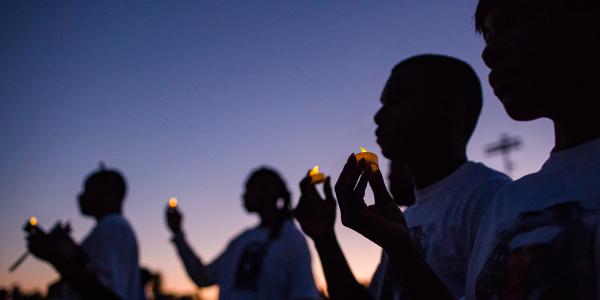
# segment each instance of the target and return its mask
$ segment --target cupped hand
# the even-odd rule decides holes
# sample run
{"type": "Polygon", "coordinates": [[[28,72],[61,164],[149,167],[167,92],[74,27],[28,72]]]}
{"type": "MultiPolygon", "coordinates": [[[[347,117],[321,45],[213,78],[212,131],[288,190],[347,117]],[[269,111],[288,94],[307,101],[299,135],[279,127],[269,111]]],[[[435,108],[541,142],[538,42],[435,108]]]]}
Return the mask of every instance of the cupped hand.
{"type": "Polygon", "coordinates": [[[301,196],[298,204],[293,213],[294,216],[298,221],[304,233],[313,239],[322,237],[329,234],[333,234],[336,215],[336,201],[333,195],[330,181],[330,177],[327,177],[324,186],[325,200],[321,197],[312,181],[311,177],[308,174],[300,183],[301,196]]]}

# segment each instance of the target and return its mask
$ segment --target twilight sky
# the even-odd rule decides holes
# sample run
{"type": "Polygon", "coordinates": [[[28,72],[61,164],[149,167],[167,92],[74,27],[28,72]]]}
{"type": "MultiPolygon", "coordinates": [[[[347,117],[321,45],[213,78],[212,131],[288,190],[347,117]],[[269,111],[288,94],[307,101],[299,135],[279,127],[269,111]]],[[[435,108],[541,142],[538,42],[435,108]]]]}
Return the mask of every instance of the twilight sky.
{"type": "MultiPolygon", "coordinates": [[[[516,177],[538,170],[553,145],[551,125],[547,120],[519,123],[509,119],[487,84],[487,70],[480,58],[483,42],[473,29],[474,0],[318,1],[9,1],[0,2],[0,136],[3,146],[0,151],[0,287],[18,283],[27,288],[42,288],[57,276],[50,267],[30,257],[16,273],[8,274],[7,267],[26,249],[21,226],[30,215],[37,216],[42,226],[48,228],[57,220],[71,220],[76,240],[81,240],[94,223],[79,214],[75,199],[85,176],[103,162],[124,172],[130,188],[124,212],[137,232],[142,264],[163,273],[166,289],[190,293],[194,288],[175,255],[163,218],[164,205],[171,195],[179,198],[189,239],[205,260],[212,260],[234,234],[257,223],[257,217],[245,214],[241,206],[242,184],[251,169],[264,164],[277,168],[287,180],[296,202],[298,194],[297,181],[316,163],[335,180],[348,154],[363,146],[379,154],[375,141],[373,116],[379,107],[379,95],[391,68],[401,60],[421,52],[454,55],[472,64],[484,84],[485,103],[480,122],[469,148],[470,158],[501,169],[500,158],[483,155],[483,147],[505,132],[522,137],[526,147],[513,155],[517,163],[516,177]]],[[[357,234],[338,225],[339,238],[357,278],[368,281],[379,259],[379,249],[357,234]]],[[[313,251],[313,267],[318,283],[323,279],[317,255],[313,251]]]]}

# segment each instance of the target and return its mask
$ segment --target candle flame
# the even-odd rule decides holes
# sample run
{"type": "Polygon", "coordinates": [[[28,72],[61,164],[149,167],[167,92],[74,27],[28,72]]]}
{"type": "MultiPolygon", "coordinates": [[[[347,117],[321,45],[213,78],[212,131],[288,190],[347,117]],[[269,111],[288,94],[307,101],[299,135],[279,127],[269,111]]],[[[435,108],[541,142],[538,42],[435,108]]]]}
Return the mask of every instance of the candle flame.
{"type": "Polygon", "coordinates": [[[175,208],[177,205],[177,198],[173,197],[171,198],[170,198],[168,202],[168,206],[171,208],[175,208]]]}
{"type": "Polygon", "coordinates": [[[367,151],[364,147],[360,147],[360,152],[363,153],[367,152],[367,151]]]}
{"type": "Polygon", "coordinates": [[[312,168],[309,174],[310,175],[315,175],[319,173],[319,168],[317,164],[314,168],[312,168]]]}
{"type": "Polygon", "coordinates": [[[29,219],[29,224],[32,226],[37,226],[38,222],[37,218],[33,216],[29,219]]]}

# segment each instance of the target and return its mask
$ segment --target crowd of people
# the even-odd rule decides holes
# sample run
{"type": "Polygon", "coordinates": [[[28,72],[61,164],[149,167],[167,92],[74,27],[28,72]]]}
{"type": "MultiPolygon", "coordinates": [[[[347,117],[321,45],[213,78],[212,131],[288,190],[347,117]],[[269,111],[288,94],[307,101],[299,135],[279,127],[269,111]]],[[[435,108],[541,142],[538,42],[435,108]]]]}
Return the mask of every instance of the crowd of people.
{"type": "MultiPolygon", "coordinates": [[[[192,248],[186,237],[182,213],[177,207],[166,208],[165,215],[174,248],[191,280],[199,287],[218,285],[220,299],[318,299],[305,235],[314,243],[327,281],[328,298],[337,299],[600,299],[600,125],[596,98],[600,98],[597,72],[600,68],[600,2],[591,0],[479,0],[475,15],[475,27],[487,44],[481,56],[490,69],[489,82],[511,119],[524,122],[546,117],[554,123],[555,146],[541,169],[514,182],[506,175],[467,158],[466,147],[479,120],[482,104],[481,83],[472,68],[460,59],[438,54],[424,54],[408,58],[393,67],[381,95],[381,108],[374,117],[377,141],[383,155],[391,161],[389,190],[378,165],[352,153],[348,156],[333,187],[328,177],[324,179],[322,194],[310,172],[300,183],[301,195],[295,208],[285,181],[275,169],[262,167],[252,171],[245,184],[244,208],[260,217],[260,223],[236,236],[216,259],[207,263],[192,248]],[[381,259],[368,288],[360,284],[352,274],[334,230],[338,208],[343,225],[354,230],[381,248],[381,259]],[[375,203],[367,206],[364,199],[367,186],[373,191],[375,203]]],[[[96,219],[96,225],[80,245],[69,237],[69,225],[59,224],[50,232],[28,230],[28,249],[37,257],[51,264],[62,278],[47,291],[50,299],[145,299],[134,231],[121,210],[126,193],[125,178],[115,169],[102,168],[88,176],[78,200],[82,214],[96,219]]]]}

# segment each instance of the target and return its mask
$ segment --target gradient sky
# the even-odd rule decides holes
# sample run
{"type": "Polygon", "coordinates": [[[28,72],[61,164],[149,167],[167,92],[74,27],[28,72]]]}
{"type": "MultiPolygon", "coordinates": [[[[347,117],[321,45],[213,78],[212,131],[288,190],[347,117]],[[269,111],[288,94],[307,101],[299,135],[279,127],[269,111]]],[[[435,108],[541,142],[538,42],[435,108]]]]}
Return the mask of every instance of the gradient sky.
{"type": "MultiPolygon", "coordinates": [[[[0,136],[3,146],[0,151],[0,244],[0,287],[18,283],[28,288],[41,288],[57,277],[50,267],[35,259],[28,259],[17,272],[10,274],[5,270],[26,249],[21,226],[28,217],[35,214],[46,229],[58,220],[71,220],[76,240],[81,240],[93,225],[93,220],[80,216],[75,199],[85,176],[103,162],[124,172],[130,188],[124,212],[137,231],[142,264],[163,273],[166,289],[184,292],[194,291],[178,260],[162,217],[167,198],[177,195],[185,215],[184,225],[195,249],[208,261],[215,257],[235,234],[257,222],[257,217],[245,214],[241,205],[242,185],[250,170],[265,163],[280,170],[296,198],[298,180],[316,163],[335,180],[348,154],[363,146],[377,154],[372,117],[379,107],[379,95],[391,68],[402,59],[420,53],[442,53],[460,57],[474,66],[484,84],[485,104],[479,125],[469,147],[470,158],[501,169],[501,159],[483,155],[484,146],[506,132],[524,138],[525,148],[513,155],[517,163],[516,177],[538,170],[553,145],[551,123],[545,120],[523,123],[511,121],[487,86],[487,70],[479,57],[484,44],[473,29],[474,0],[316,1],[1,1],[0,7],[0,136]]],[[[368,281],[379,259],[379,249],[360,236],[338,224],[339,238],[357,278],[368,281]]],[[[313,250],[313,267],[318,282],[323,281],[319,261],[313,250]]]]}

